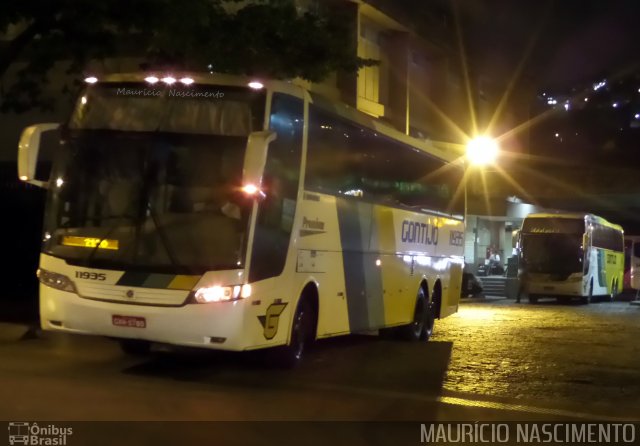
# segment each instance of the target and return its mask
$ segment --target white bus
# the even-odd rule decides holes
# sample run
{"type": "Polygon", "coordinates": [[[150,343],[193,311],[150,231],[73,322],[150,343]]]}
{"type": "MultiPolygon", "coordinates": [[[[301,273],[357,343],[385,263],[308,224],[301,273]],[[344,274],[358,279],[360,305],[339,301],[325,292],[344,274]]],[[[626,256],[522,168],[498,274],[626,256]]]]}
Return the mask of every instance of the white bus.
{"type": "Polygon", "coordinates": [[[48,187],[42,251],[39,264],[41,326],[44,330],[118,337],[125,353],[144,353],[152,342],[238,351],[272,347],[284,364],[298,363],[307,343],[319,338],[388,328],[414,340],[429,338],[435,321],[457,311],[460,294],[464,243],[464,194],[459,193],[463,170],[455,155],[409,137],[349,107],[331,102],[291,82],[253,82],[236,76],[194,75],[174,78],[157,74],[110,75],[100,79],[90,78],[67,123],[61,127],[62,143],[56,154],[49,180],[33,178],[41,132],[57,127],[46,123],[25,129],[19,147],[19,174],[23,180],[48,187]]]}
{"type": "Polygon", "coordinates": [[[633,236],[625,236],[624,240],[625,258],[624,281],[624,290],[627,292],[633,292],[638,298],[638,293],[640,293],[640,236],[637,235],[633,236]]]}
{"type": "Polygon", "coordinates": [[[541,297],[554,297],[561,300],[576,297],[587,303],[605,296],[612,300],[622,289],[624,268],[623,239],[624,235],[621,227],[592,214],[565,213],[540,213],[529,215],[524,219],[520,233],[519,248],[521,270],[525,272],[523,279],[524,291],[528,296],[530,302],[535,303],[541,297]]]}

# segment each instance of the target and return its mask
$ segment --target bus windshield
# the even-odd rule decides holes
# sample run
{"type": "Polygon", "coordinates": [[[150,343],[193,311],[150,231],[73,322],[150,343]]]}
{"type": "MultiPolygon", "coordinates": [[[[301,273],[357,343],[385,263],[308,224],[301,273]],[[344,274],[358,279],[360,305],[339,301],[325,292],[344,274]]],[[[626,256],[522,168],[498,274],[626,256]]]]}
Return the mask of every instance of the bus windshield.
{"type": "Polygon", "coordinates": [[[246,142],[250,132],[261,129],[264,118],[265,94],[241,88],[218,87],[183,89],[108,84],[90,87],[80,98],[70,120],[53,166],[45,226],[44,251],[74,264],[90,267],[181,273],[202,273],[207,270],[240,268],[243,264],[249,213],[236,191],[240,184],[246,142]]]}
{"type": "Polygon", "coordinates": [[[528,234],[522,234],[522,245],[523,261],[528,271],[534,273],[546,273],[551,274],[555,273],[564,274],[574,273],[583,271],[583,265],[582,234],[566,234],[530,233],[528,234]]]}

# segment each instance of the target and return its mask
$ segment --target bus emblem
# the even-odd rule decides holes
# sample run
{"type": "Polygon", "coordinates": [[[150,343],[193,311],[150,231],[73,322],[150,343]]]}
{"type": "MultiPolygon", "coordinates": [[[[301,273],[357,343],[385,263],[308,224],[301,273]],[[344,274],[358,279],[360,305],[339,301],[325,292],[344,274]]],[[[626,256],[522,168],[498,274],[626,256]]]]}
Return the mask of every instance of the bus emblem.
{"type": "Polygon", "coordinates": [[[264,329],[264,337],[269,340],[274,338],[277,333],[278,329],[279,322],[279,318],[281,314],[284,310],[288,303],[274,303],[268,307],[265,316],[257,316],[260,322],[264,329]]]}

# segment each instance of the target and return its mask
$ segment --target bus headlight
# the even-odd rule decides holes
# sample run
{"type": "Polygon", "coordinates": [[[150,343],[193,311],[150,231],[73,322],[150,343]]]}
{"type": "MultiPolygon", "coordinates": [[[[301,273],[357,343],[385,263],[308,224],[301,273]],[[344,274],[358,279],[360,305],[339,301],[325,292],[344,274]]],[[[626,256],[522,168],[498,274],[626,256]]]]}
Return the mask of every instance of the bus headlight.
{"type": "Polygon", "coordinates": [[[43,284],[59,290],[75,293],[77,292],[74,282],[70,278],[65,275],[49,271],[42,269],[37,269],[37,276],[40,282],[43,284]]]}
{"type": "Polygon", "coordinates": [[[202,287],[195,291],[194,298],[197,303],[207,303],[227,301],[231,301],[250,297],[251,293],[251,285],[247,284],[242,285],[228,286],[220,286],[202,287]]]}

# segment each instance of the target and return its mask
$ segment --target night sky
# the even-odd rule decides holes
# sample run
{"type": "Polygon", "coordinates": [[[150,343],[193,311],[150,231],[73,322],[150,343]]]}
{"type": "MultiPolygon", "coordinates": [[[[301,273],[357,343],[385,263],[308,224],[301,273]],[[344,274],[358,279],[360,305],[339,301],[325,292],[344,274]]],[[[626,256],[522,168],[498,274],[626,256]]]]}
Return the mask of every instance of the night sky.
{"type": "Polygon", "coordinates": [[[638,43],[640,39],[640,1],[634,0],[477,0],[458,0],[458,8],[462,19],[466,53],[483,72],[493,73],[499,77],[514,71],[529,44],[533,42],[533,50],[527,60],[524,74],[534,80],[540,88],[562,88],[576,83],[589,81],[604,74],[613,74],[639,59],[638,43]]]}

